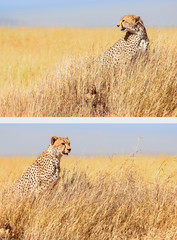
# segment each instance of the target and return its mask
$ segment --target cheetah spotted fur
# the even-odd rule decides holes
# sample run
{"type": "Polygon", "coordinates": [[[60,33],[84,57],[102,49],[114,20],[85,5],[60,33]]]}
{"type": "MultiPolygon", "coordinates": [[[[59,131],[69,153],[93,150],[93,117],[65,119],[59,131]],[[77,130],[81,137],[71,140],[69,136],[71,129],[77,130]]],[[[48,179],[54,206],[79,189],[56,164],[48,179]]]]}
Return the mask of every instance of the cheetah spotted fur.
{"type": "Polygon", "coordinates": [[[147,34],[146,29],[143,23],[143,22],[139,16],[131,15],[126,15],[120,19],[120,21],[117,26],[119,27],[121,31],[125,31],[126,32],[125,36],[120,39],[110,48],[102,55],[100,57],[100,62],[101,60],[103,66],[105,65],[109,65],[116,66],[121,62],[127,63],[127,61],[132,61],[132,60],[137,58],[137,56],[144,54],[147,50],[148,49],[149,41],[147,34]]]}
{"type": "Polygon", "coordinates": [[[51,139],[51,143],[47,149],[43,152],[40,155],[36,160],[27,170],[17,182],[13,185],[12,189],[16,192],[21,195],[27,194],[35,192],[38,193],[44,190],[46,190],[55,186],[60,178],[60,160],[63,155],[67,155],[71,152],[70,142],[68,138],[64,138],[53,136],[51,139]]]}

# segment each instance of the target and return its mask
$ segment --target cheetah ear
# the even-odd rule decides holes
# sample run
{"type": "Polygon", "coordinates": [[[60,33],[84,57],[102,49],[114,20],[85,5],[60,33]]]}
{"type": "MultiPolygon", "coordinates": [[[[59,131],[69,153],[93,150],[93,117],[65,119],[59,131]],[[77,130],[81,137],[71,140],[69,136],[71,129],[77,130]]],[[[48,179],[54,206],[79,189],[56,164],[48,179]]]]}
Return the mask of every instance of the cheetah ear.
{"type": "Polygon", "coordinates": [[[135,20],[137,24],[139,22],[144,25],[144,24],[141,18],[139,17],[141,16],[136,16],[135,20]]]}
{"type": "Polygon", "coordinates": [[[65,138],[68,139],[68,136],[65,138]]]}
{"type": "Polygon", "coordinates": [[[51,139],[51,144],[53,145],[58,138],[55,136],[54,135],[51,139]]]}

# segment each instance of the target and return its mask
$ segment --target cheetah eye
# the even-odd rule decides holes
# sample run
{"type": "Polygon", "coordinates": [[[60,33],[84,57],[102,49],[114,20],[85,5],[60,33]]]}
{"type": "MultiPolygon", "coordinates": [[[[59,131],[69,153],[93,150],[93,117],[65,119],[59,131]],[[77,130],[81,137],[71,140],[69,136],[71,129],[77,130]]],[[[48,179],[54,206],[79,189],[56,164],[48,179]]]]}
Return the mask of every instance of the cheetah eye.
{"type": "Polygon", "coordinates": [[[63,145],[65,145],[65,143],[60,143],[63,145]]]}
{"type": "Polygon", "coordinates": [[[122,22],[126,21],[124,20],[123,18],[122,22]]]}

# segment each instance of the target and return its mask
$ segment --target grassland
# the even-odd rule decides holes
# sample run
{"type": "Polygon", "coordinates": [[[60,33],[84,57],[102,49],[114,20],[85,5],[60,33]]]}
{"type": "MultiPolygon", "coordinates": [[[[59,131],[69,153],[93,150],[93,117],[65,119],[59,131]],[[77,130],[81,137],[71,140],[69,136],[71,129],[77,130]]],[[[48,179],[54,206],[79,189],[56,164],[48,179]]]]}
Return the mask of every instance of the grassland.
{"type": "Polygon", "coordinates": [[[102,69],[98,63],[93,61],[102,53],[120,38],[122,35],[118,29],[72,29],[63,28],[59,29],[55,28],[51,29],[35,28],[0,28],[0,73],[0,117],[54,117],[103,116],[156,117],[177,116],[177,44],[176,40],[177,36],[177,29],[157,29],[151,28],[147,29],[148,35],[150,39],[150,49],[149,58],[146,64],[140,61],[128,71],[122,66],[116,72],[112,69],[102,69]],[[96,91],[92,90],[94,84],[96,91]],[[87,96],[90,96],[89,101],[87,96]]]}
{"type": "Polygon", "coordinates": [[[43,195],[37,199],[33,198],[21,200],[17,199],[8,192],[8,188],[22,173],[32,162],[36,158],[0,158],[0,188],[1,192],[0,211],[0,234],[6,239],[72,239],[80,240],[87,239],[105,239],[110,240],[114,239],[118,240],[127,239],[154,239],[158,240],[165,239],[171,239],[173,240],[177,238],[177,190],[176,186],[177,178],[177,158],[170,156],[112,156],[108,157],[78,158],[73,157],[63,158],[61,164],[61,179],[55,191],[43,195]],[[2,228],[5,229],[2,233],[2,228]]]}

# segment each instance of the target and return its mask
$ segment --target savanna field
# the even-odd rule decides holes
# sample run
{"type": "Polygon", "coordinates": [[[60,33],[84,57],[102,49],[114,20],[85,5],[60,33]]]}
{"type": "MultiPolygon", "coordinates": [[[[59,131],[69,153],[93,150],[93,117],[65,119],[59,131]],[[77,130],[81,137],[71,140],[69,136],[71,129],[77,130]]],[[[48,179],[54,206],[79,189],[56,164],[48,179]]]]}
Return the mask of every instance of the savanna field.
{"type": "Polygon", "coordinates": [[[114,69],[102,69],[95,59],[123,36],[119,29],[103,29],[45,28],[0,28],[0,117],[92,117],[126,117],[177,117],[177,28],[148,28],[147,31],[150,41],[150,50],[148,60],[146,61],[141,60],[127,70],[124,66],[120,66],[115,72],[114,69]]]}
{"type": "Polygon", "coordinates": [[[25,158],[21,157],[0,158],[0,233],[1,239],[59,239],[63,240],[68,239],[75,240],[92,239],[105,239],[110,240],[135,239],[158,240],[177,239],[177,158],[174,156],[162,156],[134,155],[130,156],[89,157],[63,157],[61,161],[61,178],[55,190],[47,194],[47,192],[36,199],[32,199],[34,198],[19,200],[7,190],[21,175],[36,158],[36,157],[25,158]]]}

